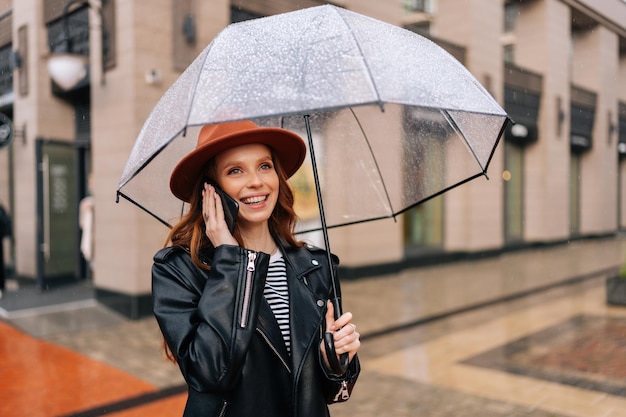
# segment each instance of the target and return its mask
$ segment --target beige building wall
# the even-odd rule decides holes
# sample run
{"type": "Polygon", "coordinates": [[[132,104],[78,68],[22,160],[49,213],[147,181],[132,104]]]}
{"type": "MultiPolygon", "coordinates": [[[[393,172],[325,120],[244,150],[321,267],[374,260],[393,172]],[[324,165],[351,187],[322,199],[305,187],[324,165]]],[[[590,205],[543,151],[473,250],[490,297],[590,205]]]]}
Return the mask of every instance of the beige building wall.
{"type": "MultiPolygon", "coordinates": [[[[9,178],[9,147],[0,148],[0,204],[8,211],[10,210],[9,203],[9,187],[4,184],[8,184],[9,178]]],[[[11,0],[0,0],[0,13],[11,8],[11,0]]],[[[5,259],[7,263],[11,260],[8,255],[5,255],[5,259]]],[[[14,127],[17,129],[20,127],[14,127]]],[[[9,248],[5,248],[6,251],[9,248]]]]}
{"type": "MultiPolygon", "coordinates": [[[[95,226],[98,238],[96,242],[94,268],[94,282],[97,288],[132,296],[150,293],[152,257],[157,250],[163,246],[169,229],[138,208],[122,199],[119,204],[115,204],[115,192],[123,169],[136,137],[150,112],[165,91],[181,74],[173,68],[173,35],[172,2],[168,0],[145,2],[118,0],[116,6],[117,66],[105,74],[107,84],[99,86],[98,78],[92,79],[92,150],[97,214],[95,226]],[[160,81],[150,85],[146,80],[146,74],[155,70],[161,77],[160,81]]],[[[230,13],[229,2],[222,0],[218,2],[198,2],[198,18],[197,47],[199,53],[228,22],[230,13]]]]}
{"type": "MultiPolygon", "coordinates": [[[[503,96],[502,51],[499,37],[503,28],[503,7],[495,7],[492,0],[439,0],[432,28],[434,36],[453,42],[466,48],[466,59],[464,64],[470,71],[490,92],[496,99],[501,101],[503,96]]],[[[444,194],[445,220],[445,250],[477,251],[501,246],[503,242],[503,181],[501,176],[503,168],[503,147],[499,145],[488,169],[489,180],[480,178],[444,194]]]]}
{"type": "Polygon", "coordinates": [[[14,104],[14,125],[19,126],[27,125],[26,138],[14,145],[14,165],[18,171],[14,177],[15,203],[14,225],[16,262],[16,271],[26,276],[36,276],[37,241],[36,178],[35,140],[39,138],[69,141],[73,140],[74,131],[73,110],[67,103],[53,97],[50,86],[50,79],[47,73],[45,57],[48,53],[47,34],[42,24],[43,19],[39,2],[35,0],[24,0],[12,3],[13,15],[13,27],[14,39],[17,39],[17,31],[20,26],[26,25],[28,29],[28,60],[31,64],[28,71],[28,94],[24,97],[16,92],[14,104]]]}
{"type": "Polygon", "coordinates": [[[570,155],[569,122],[570,78],[570,9],[559,0],[547,0],[538,2],[528,2],[520,4],[520,13],[515,25],[515,63],[520,66],[543,76],[542,92],[538,124],[539,132],[538,141],[525,148],[524,172],[524,238],[530,241],[543,240],[556,240],[566,238],[569,234],[569,171],[570,155]],[[567,116],[559,123],[559,108],[567,116]]]}
{"type": "Polygon", "coordinates": [[[617,84],[618,93],[620,101],[626,102],[626,55],[622,55],[619,60],[619,67],[618,69],[619,73],[618,78],[619,76],[619,81],[617,84]]]}
{"type": "MultiPolygon", "coordinates": [[[[620,222],[619,226],[622,228],[626,228],[626,158],[622,157],[619,164],[619,174],[621,179],[620,188],[618,195],[620,199],[619,205],[620,209],[620,217],[619,215],[620,222]]],[[[620,56],[618,72],[619,70],[619,82],[617,86],[619,98],[620,102],[626,103],[626,55],[620,56]]],[[[623,113],[620,117],[626,117],[623,113]]]]}
{"type": "Polygon", "coordinates": [[[617,99],[615,86],[618,82],[617,76],[618,62],[618,37],[602,25],[573,37],[572,82],[576,85],[595,92],[597,96],[592,149],[582,155],[581,192],[581,234],[602,233],[616,229],[617,203],[615,190],[617,189],[617,161],[614,143],[610,143],[608,137],[608,113],[617,114],[617,99]]]}
{"type": "Polygon", "coordinates": [[[158,99],[160,92],[141,87],[145,84],[138,67],[145,67],[145,54],[149,51],[152,62],[168,58],[170,25],[164,2],[160,1],[148,10],[141,8],[144,3],[117,1],[116,29],[117,47],[116,66],[105,74],[105,85],[99,85],[97,77],[92,77],[91,89],[92,99],[92,149],[95,205],[97,214],[95,228],[98,237],[96,241],[94,267],[94,284],[100,289],[129,294],[149,292],[149,266],[150,252],[154,253],[160,243],[155,229],[146,228],[149,219],[135,207],[123,201],[115,205],[115,191],[119,177],[143,120],[147,115],[148,107],[158,99]],[[146,49],[150,36],[153,40],[152,51],[146,49]]]}

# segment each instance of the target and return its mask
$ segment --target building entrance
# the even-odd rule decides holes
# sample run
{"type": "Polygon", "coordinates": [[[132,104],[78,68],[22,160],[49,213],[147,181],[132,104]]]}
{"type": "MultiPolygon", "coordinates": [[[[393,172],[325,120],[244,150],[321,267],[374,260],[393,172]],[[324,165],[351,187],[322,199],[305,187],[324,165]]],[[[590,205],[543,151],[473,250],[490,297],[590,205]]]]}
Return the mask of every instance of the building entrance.
{"type": "Polygon", "coordinates": [[[40,288],[47,288],[53,285],[83,279],[85,275],[85,262],[80,253],[79,245],[81,232],[78,221],[78,205],[85,192],[85,164],[86,146],[80,143],[38,139],[36,144],[37,164],[37,243],[37,280],[40,288]]]}

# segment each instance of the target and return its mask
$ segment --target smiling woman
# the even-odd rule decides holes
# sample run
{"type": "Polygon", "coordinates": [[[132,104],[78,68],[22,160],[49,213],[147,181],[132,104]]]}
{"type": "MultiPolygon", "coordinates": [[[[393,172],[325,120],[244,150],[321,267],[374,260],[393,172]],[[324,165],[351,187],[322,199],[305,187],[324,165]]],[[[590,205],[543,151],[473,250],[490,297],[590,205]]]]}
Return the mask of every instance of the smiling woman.
{"type": "Polygon", "coordinates": [[[180,160],[170,175],[170,189],[174,195],[189,204],[188,211],[169,233],[167,247],[155,254],[153,270],[153,306],[169,357],[178,364],[190,390],[184,416],[224,415],[233,416],[329,416],[327,404],[348,400],[361,368],[356,353],[360,346],[359,334],[349,312],[335,319],[333,304],[328,302],[334,289],[329,271],[339,263],[337,257],[329,257],[325,251],[296,240],[294,234],[296,222],[293,193],[287,181],[298,169],[305,158],[306,148],[301,138],[291,131],[277,128],[262,128],[248,121],[205,126],[200,131],[196,148],[180,160]],[[351,362],[342,373],[332,372],[321,335],[328,333],[334,338],[335,355],[346,354],[351,362]],[[227,225],[228,214],[236,215],[236,221],[227,225]],[[238,213],[230,212],[228,208],[237,206],[238,213]]]}

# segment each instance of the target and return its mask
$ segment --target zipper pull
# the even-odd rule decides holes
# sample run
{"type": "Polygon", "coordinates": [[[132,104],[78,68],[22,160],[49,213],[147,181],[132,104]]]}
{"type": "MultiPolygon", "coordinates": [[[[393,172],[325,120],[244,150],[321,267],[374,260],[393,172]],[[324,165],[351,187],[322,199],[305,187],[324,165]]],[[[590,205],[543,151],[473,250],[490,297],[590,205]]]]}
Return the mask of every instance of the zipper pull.
{"type": "Polygon", "coordinates": [[[254,261],[255,261],[257,254],[256,252],[252,252],[252,251],[248,253],[248,258],[247,271],[254,271],[255,269],[254,261]]]}
{"type": "Polygon", "coordinates": [[[346,379],[342,381],[341,386],[334,399],[335,402],[339,401],[339,397],[343,401],[347,401],[350,397],[346,379]]]}

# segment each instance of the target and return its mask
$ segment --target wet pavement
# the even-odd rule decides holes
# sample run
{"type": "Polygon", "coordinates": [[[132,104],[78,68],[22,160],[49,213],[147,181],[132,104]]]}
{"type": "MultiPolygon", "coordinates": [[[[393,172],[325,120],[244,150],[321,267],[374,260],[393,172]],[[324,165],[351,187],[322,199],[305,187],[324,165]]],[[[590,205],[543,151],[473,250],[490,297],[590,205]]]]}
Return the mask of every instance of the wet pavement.
{"type": "MultiPolygon", "coordinates": [[[[345,282],[343,287],[346,310],[353,311],[364,344],[360,353],[364,371],[349,402],[331,406],[333,417],[361,416],[498,417],[626,417],[626,307],[606,306],[604,279],[615,269],[617,259],[626,247],[623,239],[573,243],[567,247],[544,248],[491,258],[409,270],[399,274],[345,282]],[[497,299],[486,297],[480,304],[460,308],[464,295],[471,291],[474,280],[499,276],[502,293],[525,284],[521,295],[497,299]],[[468,282],[466,286],[450,285],[459,275],[468,282]]],[[[184,383],[176,367],[163,358],[159,331],[153,318],[130,321],[94,302],[87,285],[73,290],[66,303],[52,302],[18,306],[16,297],[35,290],[10,288],[0,303],[0,372],[0,416],[180,416],[185,402],[184,383]]],[[[48,295],[32,292],[31,299],[48,295]]],[[[493,288],[482,288],[487,295],[493,288]]]]}

